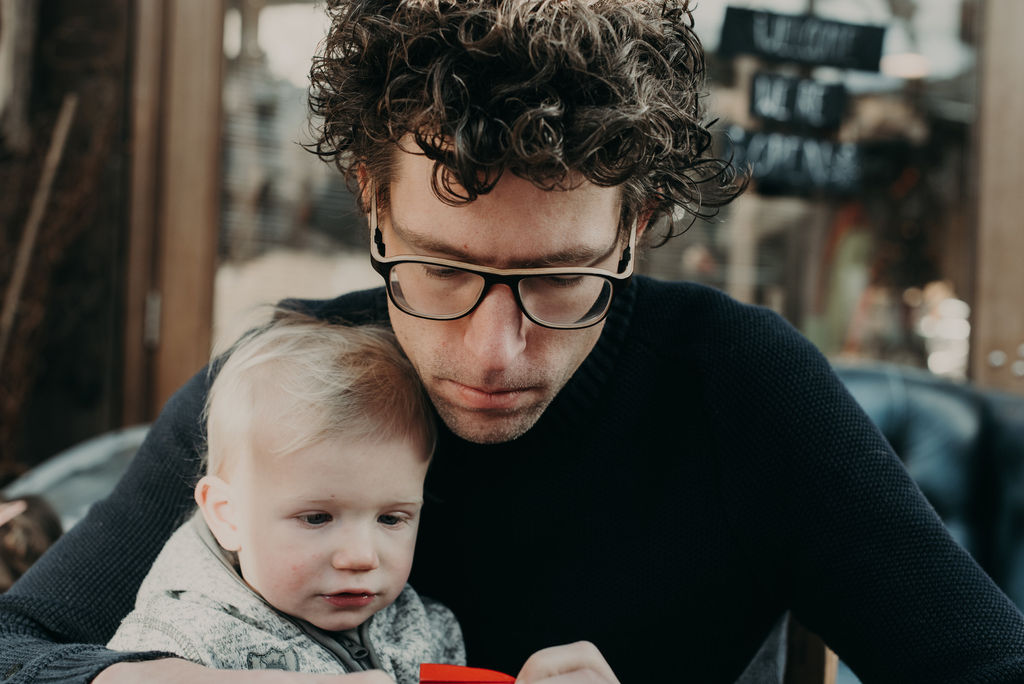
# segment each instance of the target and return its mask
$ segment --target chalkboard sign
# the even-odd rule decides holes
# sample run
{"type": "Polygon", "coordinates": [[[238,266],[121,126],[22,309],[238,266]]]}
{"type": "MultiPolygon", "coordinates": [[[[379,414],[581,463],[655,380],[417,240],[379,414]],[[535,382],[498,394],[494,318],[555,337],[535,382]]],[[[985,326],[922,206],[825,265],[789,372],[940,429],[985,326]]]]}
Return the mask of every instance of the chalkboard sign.
{"type": "Polygon", "coordinates": [[[718,50],[720,55],[754,54],[767,60],[873,71],[879,70],[885,28],[881,26],[859,25],[827,20],[807,15],[788,15],[728,6],[718,50]]]}
{"type": "Polygon", "coordinates": [[[862,179],[862,151],[858,145],[774,132],[749,132],[737,126],[730,126],[727,132],[733,154],[733,162],[739,169],[751,165],[753,178],[757,183],[759,192],[767,194],[806,194],[817,191],[838,195],[854,194],[860,188],[862,179]]]}
{"type": "Polygon", "coordinates": [[[845,109],[847,97],[846,89],[840,84],[827,84],[808,79],[801,79],[762,72],[755,75],[752,81],[750,103],[751,114],[762,119],[774,122],[814,128],[837,128],[841,120],[845,109]]]}

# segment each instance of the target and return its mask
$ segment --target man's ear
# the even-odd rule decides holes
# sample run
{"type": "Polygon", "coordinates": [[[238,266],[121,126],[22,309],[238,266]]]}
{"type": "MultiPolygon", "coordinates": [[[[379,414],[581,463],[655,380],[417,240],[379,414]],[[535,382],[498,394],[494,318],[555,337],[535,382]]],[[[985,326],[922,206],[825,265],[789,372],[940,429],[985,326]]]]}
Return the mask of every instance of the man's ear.
{"type": "Polygon", "coordinates": [[[650,225],[651,220],[654,214],[654,208],[651,206],[645,206],[640,209],[637,218],[637,227],[636,231],[637,237],[637,243],[639,244],[643,235],[650,225]]]}
{"type": "Polygon", "coordinates": [[[356,171],[356,175],[359,188],[359,205],[361,209],[364,209],[366,214],[369,215],[370,202],[374,200],[371,188],[372,183],[366,164],[359,164],[356,171]]]}
{"type": "Polygon", "coordinates": [[[241,537],[237,521],[238,512],[237,503],[234,499],[231,485],[217,476],[206,475],[202,478],[196,486],[194,493],[195,500],[209,528],[222,548],[228,551],[238,551],[241,547],[241,537]]]}

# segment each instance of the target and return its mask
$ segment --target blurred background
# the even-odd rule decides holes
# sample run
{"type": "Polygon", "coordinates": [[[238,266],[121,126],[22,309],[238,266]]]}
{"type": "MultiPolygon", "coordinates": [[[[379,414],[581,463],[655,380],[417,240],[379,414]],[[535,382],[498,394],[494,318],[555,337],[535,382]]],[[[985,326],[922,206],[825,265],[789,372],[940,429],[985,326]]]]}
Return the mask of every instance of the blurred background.
{"type": "MultiPolygon", "coordinates": [[[[327,297],[378,284],[367,259],[365,226],[338,172],[301,148],[309,139],[305,94],[311,55],[327,29],[323,7],[317,3],[254,0],[0,0],[0,416],[0,487],[82,440],[152,420],[173,391],[283,296],[327,297]]],[[[754,170],[750,190],[711,222],[697,221],[685,234],[646,254],[639,270],[662,278],[697,280],[780,312],[838,364],[885,362],[960,386],[1007,396],[1024,394],[1024,131],[1024,40],[1024,1],[1015,0],[700,0],[694,12],[697,32],[708,50],[710,84],[706,100],[720,150],[754,170]]],[[[1008,450],[1024,462],[1024,445],[1013,440],[1008,450]]]]}

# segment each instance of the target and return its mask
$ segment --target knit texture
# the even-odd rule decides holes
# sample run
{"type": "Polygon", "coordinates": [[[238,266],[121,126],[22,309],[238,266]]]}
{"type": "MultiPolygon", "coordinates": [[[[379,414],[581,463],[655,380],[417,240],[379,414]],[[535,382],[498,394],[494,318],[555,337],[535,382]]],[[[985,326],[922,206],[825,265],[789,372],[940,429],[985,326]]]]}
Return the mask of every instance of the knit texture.
{"type": "MultiPolygon", "coordinates": [[[[485,446],[468,444],[444,430],[428,481],[412,583],[420,593],[446,603],[462,623],[470,664],[515,673],[530,652],[583,638],[595,642],[624,683],[666,681],[733,682],[786,608],[825,639],[865,682],[1024,682],[1024,617],[950,537],[888,446],[813,347],[779,317],[763,309],[742,305],[709,288],[637,278],[615,304],[597,346],[532,430],[514,442],[485,446]]],[[[0,600],[0,676],[13,669],[9,682],[85,681],[113,658],[101,649],[67,644],[105,643],[129,608],[147,568],[188,507],[198,467],[194,449],[201,432],[198,417],[208,380],[202,372],[170,401],[119,487],[0,600]]],[[[376,289],[325,302],[295,303],[325,318],[387,321],[384,294],[376,289]]]]}

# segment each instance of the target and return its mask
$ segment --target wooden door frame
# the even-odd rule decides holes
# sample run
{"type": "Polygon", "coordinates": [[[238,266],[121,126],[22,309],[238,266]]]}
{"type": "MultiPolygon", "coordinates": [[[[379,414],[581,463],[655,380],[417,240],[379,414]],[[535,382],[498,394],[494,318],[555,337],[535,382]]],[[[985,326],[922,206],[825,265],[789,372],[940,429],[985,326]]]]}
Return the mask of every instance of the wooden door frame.
{"type": "Polygon", "coordinates": [[[976,126],[977,228],[975,250],[975,286],[971,334],[972,380],[980,385],[1024,394],[1024,270],[1021,266],[1024,247],[1024,157],[1020,154],[1024,147],[1024,94],[1024,43],[1017,34],[1018,27],[1024,24],[1024,3],[1017,0],[987,0],[983,8],[982,31],[979,47],[979,75],[978,114],[976,126]]]}
{"type": "Polygon", "coordinates": [[[122,419],[125,425],[151,421],[169,397],[209,359],[212,333],[213,295],[220,210],[224,0],[136,0],[135,50],[132,101],[132,154],[130,216],[125,304],[124,370],[122,419]]]}

